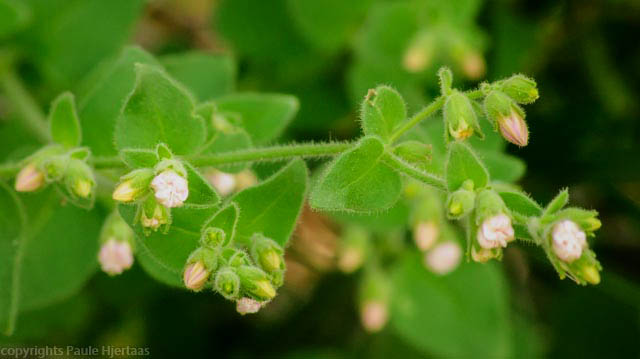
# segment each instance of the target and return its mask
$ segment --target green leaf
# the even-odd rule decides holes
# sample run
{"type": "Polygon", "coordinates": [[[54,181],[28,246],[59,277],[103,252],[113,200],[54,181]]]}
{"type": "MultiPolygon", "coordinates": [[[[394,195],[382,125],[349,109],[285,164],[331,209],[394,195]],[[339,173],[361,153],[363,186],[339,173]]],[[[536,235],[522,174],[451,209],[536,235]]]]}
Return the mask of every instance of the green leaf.
{"type": "Polygon", "coordinates": [[[18,294],[20,279],[20,264],[21,266],[26,220],[24,210],[22,204],[13,191],[4,183],[0,182],[0,257],[2,261],[0,265],[0,282],[3,284],[0,287],[0,329],[4,334],[9,335],[13,332],[18,311],[18,303],[19,299],[18,294]]]}
{"type": "Polygon", "coordinates": [[[215,101],[219,111],[234,113],[240,115],[244,127],[256,144],[263,144],[271,141],[277,138],[291,121],[297,112],[299,107],[298,101],[295,97],[287,95],[273,94],[240,93],[223,97],[215,101]]]}
{"type": "Polygon", "coordinates": [[[450,145],[445,166],[446,180],[449,191],[453,191],[459,189],[464,182],[469,179],[473,181],[475,188],[484,188],[489,182],[489,175],[486,169],[477,156],[468,145],[461,142],[455,142],[450,145]]]}
{"type": "MultiPolygon", "coordinates": [[[[182,207],[172,209],[172,222],[169,233],[153,232],[147,237],[143,232],[141,225],[135,222],[137,206],[120,204],[118,208],[121,216],[134,230],[136,237],[137,256],[146,271],[153,277],[164,283],[175,286],[182,286],[182,274],[187,258],[199,245],[201,226],[216,212],[217,206],[195,206],[186,204],[182,207]]],[[[189,198],[193,196],[190,190],[189,198]]]]}
{"type": "Polygon", "coordinates": [[[30,13],[29,9],[22,1],[14,0],[0,0],[0,40],[11,35],[21,29],[28,21],[30,17],[30,13]]]}
{"type": "Polygon", "coordinates": [[[236,241],[247,244],[251,236],[255,233],[261,233],[277,242],[284,247],[292,234],[306,196],[308,177],[306,165],[301,159],[295,159],[271,177],[258,185],[246,189],[233,196],[230,201],[236,203],[240,210],[240,216],[237,224],[236,241]]]}
{"type": "Polygon", "coordinates": [[[207,100],[219,97],[230,93],[234,90],[235,84],[236,67],[232,58],[227,55],[214,55],[202,52],[190,52],[173,55],[168,55],[161,58],[160,60],[169,74],[189,88],[194,95],[199,100],[207,100]]]}
{"type": "Polygon", "coordinates": [[[75,103],[75,99],[72,93],[68,92],[64,92],[53,101],[49,115],[49,121],[51,136],[54,142],[61,144],[69,149],[77,146],[81,143],[81,133],[80,122],[77,113],[75,103]]]}
{"type": "Polygon", "coordinates": [[[388,86],[379,86],[370,92],[363,101],[361,106],[362,126],[365,135],[376,135],[386,140],[392,133],[394,128],[406,118],[406,107],[404,101],[398,92],[394,89],[388,86]]]}
{"type": "Polygon", "coordinates": [[[195,108],[193,100],[188,92],[159,68],[147,65],[136,64],[136,87],[128,99],[116,124],[115,140],[117,148],[155,148],[158,143],[166,143],[175,154],[181,155],[193,153],[203,145],[206,136],[203,118],[195,114],[195,108]]]}
{"type": "Polygon", "coordinates": [[[366,212],[374,212],[388,209],[396,203],[400,195],[401,189],[401,182],[399,174],[381,161],[386,151],[381,141],[373,137],[364,137],[355,148],[340,155],[327,169],[311,192],[310,201],[311,206],[317,209],[333,211],[366,212]]]}
{"type": "Polygon", "coordinates": [[[478,151],[479,156],[482,158],[488,170],[493,181],[501,181],[510,183],[518,181],[524,174],[526,170],[526,164],[524,161],[517,157],[500,152],[492,151],[478,151]]]}
{"type": "Polygon", "coordinates": [[[138,149],[126,148],[119,151],[121,160],[129,167],[133,169],[138,168],[153,168],[158,162],[158,158],[156,152],[152,150],[144,149],[138,149]]]}
{"type": "Polygon", "coordinates": [[[542,207],[527,195],[519,191],[500,191],[499,194],[509,209],[516,212],[526,216],[540,216],[542,212],[542,207]]]}
{"type": "Polygon", "coordinates": [[[237,204],[232,202],[226,206],[220,209],[203,227],[203,229],[210,227],[218,228],[223,230],[226,236],[224,244],[232,242],[235,238],[236,234],[237,226],[240,214],[240,210],[237,204]]]}
{"type": "Polygon", "coordinates": [[[399,263],[392,275],[391,325],[398,335],[428,356],[447,358],[502,358],[510,356],[510,327],[508,317],[510,308],[504,278],[495,265],[491,264],[480,265],[465,263],[453,272],[445,276],[439,276],[425,269],[420,256],[416,253],[407,256],[399,263]]]}
{"type": "Polygon", "coordinates": [[[94,73],[86,78],[84,90],[77,93],[81,124],[84,130],[83,139],[83,144],[91,148],[94,155],[99,156],[117,155],[117,151],[114,146],[113,136],[116,121],[120,113],[121,107],[134,88],[136,78],[134,68],[134,63],[141,63],[154,65],[158,63],[151,55],[137,47],[126,47],[118,56],[101,67],[94,73]]]}
{"type": "Polygon", "coordinates": [[[569,194],[568,189],[565,188],[558,193],[551,201],[547,206],[544,211],[544,216],[552,215],[556,213],[560,210],[568,203],[569,199],[569,194]]]}

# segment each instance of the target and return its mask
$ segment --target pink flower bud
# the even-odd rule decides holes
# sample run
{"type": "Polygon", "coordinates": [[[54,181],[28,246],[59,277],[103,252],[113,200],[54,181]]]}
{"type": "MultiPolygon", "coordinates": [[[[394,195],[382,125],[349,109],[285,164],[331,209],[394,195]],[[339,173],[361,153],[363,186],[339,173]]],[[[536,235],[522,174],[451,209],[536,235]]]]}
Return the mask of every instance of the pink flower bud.
{"type": "Polygon", "coordinates": [[[260,310],[264,303],[248,297],[244,297],[239,299],[236,303],[236,309],[239,314],[243,315],[256,313],[260,310]]]}
{"type": "Polygon", "coordinates": [[[155,176],[151,183],[151,186],[155,193],[155,198],[163,205],[168,208],[181,207],[188,196],[188,184],[186,179],[172,170],[166,170],[155,176]]]}
{"type": "Polygon", "coordinates": [[[482,224],[478,229],[477,238],[478,243],[482,248],[489,249],[507,246],[507,242],[514,240],[514,231],[511,224],[511,220],[506,214],[499,214],[492,217],[485,219],[482,224]]]}
{"type": "Polygon", "coordinates": [[[183,279],[185,287],[189,289],[194,291],[198,291],[202,289],[204,285],[207,281],[210,273],[209,272],[201,261],[197,261],[188,265],[184,272],[183,279]]]}
{"type": "Polygon", "coordinates": [[[569,263],[581,257],[583,249],[587,247],[585,232],[580,229],[573,221],[567,220],[562,220],[554,225],[552,231],[552,244],[554,252],[558,258],[569,263]]]}
{"type": "Polygon", "coordinates": [[[21,169],[16,178],[15,185],[16,191],[21,192],[29,192],[34,191],[42,187],[44,183],[45,177],[43,172],[38,169],[33,163],[31,163],[21,169]]]}
{"type": "Polygon", "coordinates": [[[414,241],[417,247],[422,251],[426,251],[430,249],[435,243],[439,235],[439,228],[437,224],[433,221],[426,221],[422,222],[419,222],[414,229],[413,235],[414,241]]]}
{"type": "Polygon", "coordinates": [[[128,269],[132,266],[134,260],[131,245],[126,241],[121,241],[114,238],[110,238],[106,242],[102,244],[98,257],[102,270],[109,275],[117,275],[128,269]]]}
{"type": "Polygon", "coordinates": [[[337,265],[340,270],[345,273],[352,273],[361,267],[364,261],[364,256],[361,248],[349,247],[343,250],[340,254],[337,265]]]}
{"type": "Polygon", "coordinates": [[[388,320],[388,309],[386,303],[376,300],[366,301],[362,307],[361,312],[361,321],[363,326],[366,331],[371,332],[377,332],[384,328],[388,320]]]}
{"type": "Polygon", "coordinates": [[[516,111],[512,111],[510,115],[505,117],[501,117],[498,121],[499,130],[502,135],[507,141],[512,143],[518,146],[525,147],[528,143],[529,137],[529,133],[526,122],[524,120],[516,111]]]}
{"type": "Polygon", "coordinates": [[[427,268],[438,274],[443,275],[453,271],[460,263],[462,256],[462,251],[459,245],[453,241],[448,241],[440,244],[425,254],[424,263],[427,268]]]}
{"type": "Polygon", "coordinates": [[[236,180],[234,175],[227,173],[215,170],[214,170],[207,174],[207,179],[216,190],[223,196],[229,195],[233,192],[236,187],[236,180]]]}

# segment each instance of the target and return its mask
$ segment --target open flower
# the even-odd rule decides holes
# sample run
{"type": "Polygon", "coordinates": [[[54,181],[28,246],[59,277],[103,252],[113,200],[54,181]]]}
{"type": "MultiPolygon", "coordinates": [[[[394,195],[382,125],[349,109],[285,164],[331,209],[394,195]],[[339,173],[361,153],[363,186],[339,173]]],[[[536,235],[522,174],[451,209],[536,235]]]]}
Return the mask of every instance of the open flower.
{"type": "Polygon", "coordinates": [[[553,250],[557,257],[566,262],[569,263],[581,257],[583,249],[587,248],[586,236],[585,232],[580,229],[575,222],[568,220],[562,220],[554,225],[552,229],[552,244],[553,250]]]}
{"type": "Polygon", "coordinates": [[[514,240],[514,230],[511,223],[511,219],[505,214],[498,214],[484,220],[478,229],[477,238],[478,243],[482,248],[489,249],[501,247],[506,247],[508,242],[514,240]]]}
{"type": "Polygon", "coordinates": [[[447,241],[440,244],[434,248],[425,255],[424,262],[425,266],[434,272],[443,275],[453,271],[460,263],[462,256],[462,251],[459,245],[453,241],[447,241]]]}
{"type": "Polygon", "coordinates": [[[128,269],[132,266],[134,260],[131,245],[126,241],[118,240],[114,238],[109,238],[102,246],[98,255],[98,259],[100,263],[102,270],[109,275],[117,275],[128,269]]]}
{"type": "Polygon", "coordinates": [[[168,208],[181,207],[188,196],[188,184],[186,179],[172,170],[166,170],[155,176],[151,183],[151,187],[153,188],[155,194],[155,198],[163,205],[168,208]]]}

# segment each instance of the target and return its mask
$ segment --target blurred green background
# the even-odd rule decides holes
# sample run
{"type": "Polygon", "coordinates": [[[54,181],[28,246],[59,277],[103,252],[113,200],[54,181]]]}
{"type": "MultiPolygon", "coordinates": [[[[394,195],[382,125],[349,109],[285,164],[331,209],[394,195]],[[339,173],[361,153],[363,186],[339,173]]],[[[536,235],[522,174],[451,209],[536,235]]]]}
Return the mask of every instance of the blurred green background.
{"type": "MultiPolygon", "coordinates": [[[[235,79],[205,77],[200,70],[211,64],[195,55],[192,65],[174,69],[174,76],[202,81],[201,94],[212,95],[207,82],[231,81],[225,86],[235,90],[291,93],[299,98],[301,107],[283,140],[350,139],[358,134],[357,105],[367,89],[381,83],[393,85],[406,97],[411,114],[437,94],[436,70],[443,64],[454,69],[456,87],[471,88],[483,79],[494,80],[520,72],[537,79],[541,99],[526,109],[532,140],[527,148],[507,150],[527,162],[527,173],[520,184],[540,202],[547,203],[562,187],[570,187],[574,204],[599,210],[603,224],[593,247],[604,268],[601,285],[582,288],[567,280],[560,281],[540,250],[521,245],[508,248],[503,262],[492,271],[509,326],[482,323],[471,298],[452,292],[455,316],[431,316],[433,308],[417,321],[395,319],[380,333],[368,334],[361,328],[356,299],[358,276],[347,276],[333,269],[332,243],[323,243],[329,249],[312,251],[299,230],[290,258],[288,283],[275,302],[255,316],[240,317],[229,302],[210,293],[193,294],[163,286],[149,278],[138,266],[113,280],[101,272],[93,276],[78,294],[21,314],[15,336],[0,338],[0,345],[23,346],[44,345],[73,346],[105,345],[150,347],[152,357],[251,357],[323,358],[328,357],[392,358],[448,357],[442,353],[473,353],[442,350],[437,346],[493,346],[497,335],[504,350],[488,350],[497,357],[640,358],[640,113],[640,45],[640,2],[632,0],[589,1],[375,0],[48,0],[0,1],[0,14],[19,14],[0,21],[0,45],[3,55],[18,57],[18,71],[43,109],[62,90],[80,91],[91,79],[89,73],[127,44],[137,44],[159,57],[171,72],[172,55],[192,51],[225,55],[223,66],[231,66],[235,79]],[[421,58],[407,58],[411,46],[422,49],[421,58]],[[433,347],[439,327],[448,335],[433,347]],[[482,333],[498,328],[505,333],[482,333]]],[[[37,143],[10,117],[11,102],[0,93],[0,159],[5,160],[17,147],[37,143]]],[[[408,291],[419,288],[425,279],[409,268],[399,270],[408,291]]],[[[307,212],[306,223],[319,231],[333,228],[307,212]]],[[[473,280],[472,268],[458,274],[460,283],[473,280]]],[[[423,306],[440,304],[418,290],[423,306]]]]}

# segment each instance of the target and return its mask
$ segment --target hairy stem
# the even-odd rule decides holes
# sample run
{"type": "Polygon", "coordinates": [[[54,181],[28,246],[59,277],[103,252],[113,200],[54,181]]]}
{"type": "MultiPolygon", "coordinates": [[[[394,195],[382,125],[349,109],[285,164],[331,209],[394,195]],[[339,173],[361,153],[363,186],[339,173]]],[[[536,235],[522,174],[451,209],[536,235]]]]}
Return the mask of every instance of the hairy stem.
{"type": "Polygon", "coordinates": [[[434,187],[440,190],[446,191],[446,185],[444,179],[432,174],[425,172],[414,167],[392,154],[386,152],[384,159],[383,159],[385,163],[397,171],[426,184],[434,187]]]}
{"type": "Polygon", "coordinates": [[[445,101],[445,97],[439,97],[434,101],[425,107],[406,122],[392,134],[390,138],[390,142],[394,142],[399,138],[405,133],[419,123],[429,117],[435,113],[443,107],[445,101]]]}
{"type": "Polygon", "coordinates": [[[45,143],[49,142],[49,132],[44,114],[36,102],[26,89],[21,81],[13,71],[7,71],[0,77],[0,86],[12,105],[15,112],[16,111],[26,127],[40,142],[45,143]]]}

